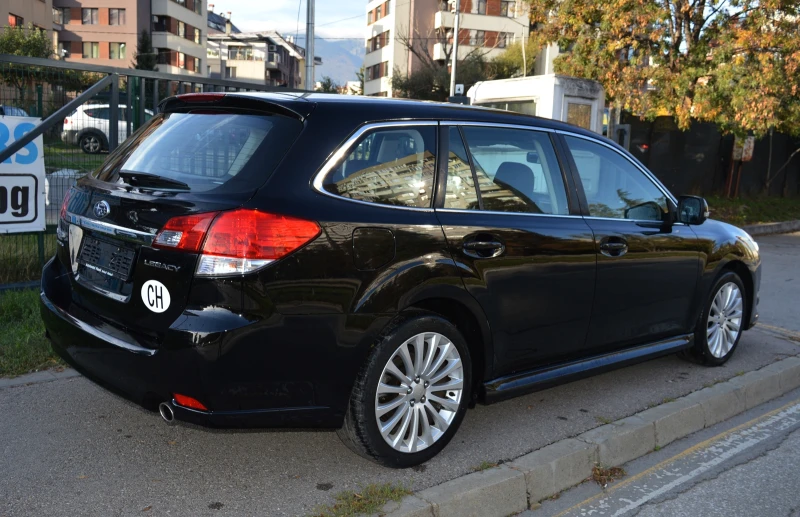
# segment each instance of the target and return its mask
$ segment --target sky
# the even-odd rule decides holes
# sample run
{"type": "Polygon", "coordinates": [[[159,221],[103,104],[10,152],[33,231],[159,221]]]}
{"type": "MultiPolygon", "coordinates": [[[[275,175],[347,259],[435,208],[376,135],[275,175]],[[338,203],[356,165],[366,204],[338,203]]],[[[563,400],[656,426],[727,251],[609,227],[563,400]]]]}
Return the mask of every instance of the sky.
{"type": "MultiPolygon", "coordinates": [[[[282,35],[294,35],[298,29],[301,36],[305,34],[306,12],[306,0],[208,0],[214,7],[214,12],[223,14],[231,10],[231,21],[242,31],[278,30],[282,35]],[[299,8],[299,26],[298,23],[298,6],[299,8]]],[[[315,5],[316,17],[316,36],[328,39],[353,38],[363,40],[364,30],[366,26],[366,0],[316,0],[315,5]]]]}

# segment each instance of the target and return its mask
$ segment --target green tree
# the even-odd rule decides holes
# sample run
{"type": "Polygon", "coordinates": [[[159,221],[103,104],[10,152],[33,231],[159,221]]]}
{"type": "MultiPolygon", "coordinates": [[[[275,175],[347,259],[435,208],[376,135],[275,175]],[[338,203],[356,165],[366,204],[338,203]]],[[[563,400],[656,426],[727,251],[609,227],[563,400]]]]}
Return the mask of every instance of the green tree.
{"type": "Polygon", "coordinates": [[[315,91],[323,93],[338,93],[339,89],[339,85],[329,76],[324,76],[320,82],[320,86],[315,89],[315,91]]]}
{"type": "MultiPolygon", "coordinates": [[[[449,96],[450,74],[448,67],[452,50],[446,38],[442,34],[439,40],[443,45],[445,52],[445,60],[434,60],[429,51],[428,38],[417,37],[413,39],[400,35],[395,40],[406,48],[418,58],[419,67],[406,75],[396,68],[391,78],[392,88],[396,96],[413,99],[439,101],[446,101],[449,96]]],[[[466,90],[477,82],[489,78],[487,63],[482,52],[476,48],[459,61],[456,68],[456,82],[464,85],[466,90]]]]}
{"type": "MultiPolygon", "coordinates": [[[[0,54],[41,58],[50,58],[53,54],[53,43],[46,31],[36,28],[30,23],[27,28],[6,26],[0,34],[0,54]]],[[[24,105],[28,86],[41,79],[44,73],[41,67],[33,67],[26,65],[17,65],[6,62],[0,71],[0,76],[4,82],[16,88],[19,93],[18,103],[24,105]]]]}
{"type": "Polygon", "coordinates": [[[146,29],[143,28],[138,38],[136,52],[134,53],[133,62],[135,69],[151,71],[157,71],[157,55],[152,45],[151,37],[149,33],[146,29]]]}
{"type": "Polygon", "coordinates": [[[362,65],[360,69],[356,73],[356,77],[359,83],[358,89],[351,87],[350,90],[350,95],[363,95],[364,90],[365,74],[365,67],[362,65]]]}
{"type": "Polygon", "coordinates": [[[523,61],[522,42],[515,42],[508,45],[504,52],[489,62],[489,75],[494,79],[504,79],[514,77],[533,75],[533,71],[535,63],[535,59],[539,49],[536,42],[529,39],[525,47],[524,66],[523,61]]]}
{"type": "Polygon", "coordinates": [[[646,117],[668,114],[674,116],[679,126],[685,130],[694,119],[718,123],[723,129],[739,134],[751,132],[760,137],[771,129],[800,135],[800,40],[797,31],[800,0],[527,0],[530,5],[530,20],[537,28],[532,37],[539,48],[554,42],[567,51],[554,60],[556,72],[600,81],[613,105],[646,117]]]}

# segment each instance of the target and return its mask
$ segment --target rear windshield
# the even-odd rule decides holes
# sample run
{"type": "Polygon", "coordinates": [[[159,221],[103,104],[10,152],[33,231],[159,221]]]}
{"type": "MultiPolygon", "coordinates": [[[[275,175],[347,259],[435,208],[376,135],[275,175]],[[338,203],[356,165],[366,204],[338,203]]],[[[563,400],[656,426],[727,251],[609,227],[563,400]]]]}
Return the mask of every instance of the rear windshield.
{"type": "Polygon", "coordinates": [[[164,190],[188,190],[195,193],[204,192],[226,193],[252,190],[262,184],[282,158],[301,130],[302,122],[280,115],[257,115],[221,112],[159,114],[122,144],[94,175],[99,180],[114,183],[125,183],[129,173],[142,173],[156,177],[156,182],[149,181],[149,186],[158,185],[158,178],[163,179],[164,190]]]}

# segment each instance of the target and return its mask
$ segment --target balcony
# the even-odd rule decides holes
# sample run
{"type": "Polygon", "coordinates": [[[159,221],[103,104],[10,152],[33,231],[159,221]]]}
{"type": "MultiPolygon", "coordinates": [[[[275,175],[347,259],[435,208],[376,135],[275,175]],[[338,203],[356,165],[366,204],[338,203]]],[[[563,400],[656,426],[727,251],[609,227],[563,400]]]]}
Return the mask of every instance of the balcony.
{"type": "Polygon", "coordinates": [[[193,57],[205,58],[207,53],[205,47],[190,40],[168,32],[159,32],[154,30],[152,34],[152,46],[155,48],[162,48],[180,51],[193,57]]]}
{"type": "MultiPolygon", "coordinates": [[[[468,29],[501,32],[505,32],[517,34],[523,32],[527,34],[528,28],[525,22],[526,17],[514,18],[503,16],[496,16],[462,13],[459,26],[460,29],[468,29]]],[[[434,25],[435,29],[450,29],[454,28],[455,14],[448,11],[438,11],[435,15],[434,25]]]]}

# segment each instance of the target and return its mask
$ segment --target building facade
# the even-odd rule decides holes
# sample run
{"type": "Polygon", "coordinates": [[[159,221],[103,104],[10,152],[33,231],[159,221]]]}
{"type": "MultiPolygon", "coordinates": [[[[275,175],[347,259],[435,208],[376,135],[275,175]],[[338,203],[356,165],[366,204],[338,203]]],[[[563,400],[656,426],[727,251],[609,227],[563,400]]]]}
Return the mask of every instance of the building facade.
{"type": "Polygon", "coordinates": [[[53,22],[52,8],[53,8],[52,0],[0,0],[0,15],[4,16],[3,21],[3,26],[12,26],[27,27],[30,23],[36,28],[46,31],[50,37],[54,42],[54,51],[57,43],[56,34],[56,27],[53,22]]]}
{"type": "MultiPolygon", "coordinates": [[[[305,89],[305,50],[274,31],[235,33],[231,31],[229,33],[209,34],[207,51],[208,77],[253,82],[262,82],[271,86],[283,86],[296,89],[305,89]]],[[[315,64],[322,65],[321,58],[315,57],[315,64]]]]}
{"type": "MultiPolygon", "coordinates": [[[[452,46],[455,17],[450,4],[443,0],[435,0],[407,2],[402,0],[371,0],[367,5],[366,55],[364,60],[365,74],[364,95],[392,97],[391,76],[396,73],[408,74],[418,69],[421,65],[419,58],[410,51],[406,42],[425,48],[433,59],[443,64],[447,61],[452,46]]],[[[461,0],[460,10],[458,55],[461,60],[474,51],[481,54],[488,60],[502,53],[508,45],[515,41],[526,41],[529,35],[529,24],[526,4],[521,0],[461,0]]]]}
{"type": "Polygon", "coordinates": [[[153,48],[157,55],[158,71],[167,73],[204,76],[206,53],[207,22],[205,1],[201,0],[53,0],[52,21],[58,25],[58,53],[64,60],[109,66],[134,67],[134,56],[140,32],[144,29],[151,34],[153,48]]]}

